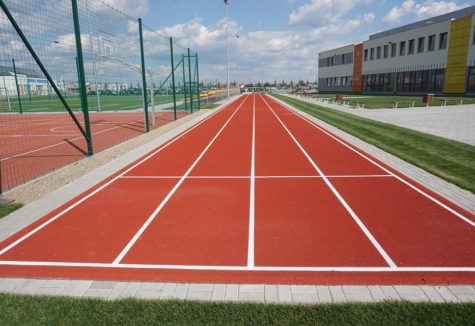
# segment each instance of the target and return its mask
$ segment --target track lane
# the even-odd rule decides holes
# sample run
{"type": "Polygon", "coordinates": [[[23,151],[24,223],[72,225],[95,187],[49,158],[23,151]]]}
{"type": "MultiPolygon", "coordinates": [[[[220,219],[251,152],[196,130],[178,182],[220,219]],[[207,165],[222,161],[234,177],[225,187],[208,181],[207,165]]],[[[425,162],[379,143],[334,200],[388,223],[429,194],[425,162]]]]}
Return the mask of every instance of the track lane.
{"type": "Polygon", "coordinates": [[[192,128],[165,144],[155,151],[133,163],[99,185],[72,200],[11,237],[0,243],[0,259],[15,260],[17,256],[26,257],[30,260],[55,260],[55,257],[69,261],[111,262],[130,239],[136,231],[145,221],[150,214],[150,207],[155,208],[168,193],[177,180],[165,180],[119,179],[120,175],[124,174],[132,167],[138,167],[161,156],[163,151],[170,147],[179,147],[184,137],[190,133],[198,139],[210,137],[215,130],[214,125],[222,126],[222,117],[228,117],[236,109],[230,106],[216,113],[198,126],[192,128]],[[128,185],[135,190],[134,194],[130,194],[120,185],[128,185]],[[104,237],[98,231],[104,225],[105,231],[104,237]],[[137,202],[138,211],[134,210],[133,202],[137,202]],[[121,223],[131,228],[124,229],[120,227],[121,223]],[[50,247],[50,242],[57,246],[50,247]],[[138,203],[141,199],[145,203],[138,203]],[[139,194],[145,195],[142,199],[139,194]],[[110,246],[105,243],[112,242],[110,246]],[[129,198],[133,199],[132,203],[129,198]]]}
{"type": "MultiPolygon", "coordinates": [[[[120,262],[125,263],[145,263],[189,265],[242,265],[246,263],[247,249],[249,206],[249,179],[225,179],[187,179],[157,214],[120,262]]],[[[202,153],[189,175],[215,175],[217,171],[226,175],[250,173],[252,138],[252,123],[253,103],[251,95],[225,127],[206,152],[202,153]]]]}
{"type": "MultiPolygon", "coordinates": [[[[386,262],[340,204],[321,178],[282,178],[278,179],[256,179],[256,198],[255,249],[256,266],[387,266],[386,262]]],[[[278,173],[278,175],[319,175],[268,107],[263,99],[259,97],[256,113],[256,171],[263,173],[278,173]]]]}
{"type": "MultiPolygon", "coordinates": [[[[336,188],[354,209],[362,221],[394,259],[397,265],[406,266],[475,266],[473,246],[475,242],[475,230],[472,226],[429,198],[416,191],[396,178],[338,179],[334,178],[332,182],[336,188]]],[[[289,126],[299,140],[307,141],[309,147],[311,138],[314,144],[328,141],[332,143],[335,148],[335,154],[340,151],[336,148],[350,150],[321,130],[314,127],[312,123],[285,108],[274,100],[279,115],[289,126]]],[[[450,207],[460,212],[469,219],[473,221],[474,217],[441,197],[423,188],[431,196],[450,207]]],[[[318,153],[309,150],[313,159],[318,160],[318,153]]],[[[373,165],[370,161],[359,155],[358,160],[364,160],[373,165]]],[[[414,182],[406,177],[402,176],[407,182],[414,182]]]]}

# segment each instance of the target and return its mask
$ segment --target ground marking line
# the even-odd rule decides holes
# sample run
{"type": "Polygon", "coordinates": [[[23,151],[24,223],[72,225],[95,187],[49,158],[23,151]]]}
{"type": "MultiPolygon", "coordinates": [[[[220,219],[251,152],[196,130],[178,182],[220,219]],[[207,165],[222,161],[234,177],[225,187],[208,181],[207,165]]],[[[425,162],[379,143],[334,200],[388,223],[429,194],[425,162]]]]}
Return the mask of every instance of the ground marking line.
{"type": "Polygon", "coordinates": [[[310,120],[294,111],[293,109],[279,101],[278,103],[292,113],[297,116],[335,140],[359,155],[387,173],[391,175],[417,192],[435,203],[453,214],[473,227],[475,227],[475,221],[473,221],[438,200],[404,179],[399,176],[373,160],[346,143],[336,137],[310,120]]]}
{"type": "Polygon", "coordinates": [[[185,173],[175,185],[152,213],[146,221],[115,259],[112,264],[119,264],[120,262],[130,250],[140,237],[145,231],[166,204],[175,193],[201,159],[219,136],[246,101],[248,97],[247,96],[228,119],[217,133],[212,139],[206,147],[196,159],[185,173]]]}
{"type": "Polygon", "coordinates": [[[257,96],[253,95],[253,111],[252,134],[251,162],[250,188],[249,216],[248,244],[248,248],[247,267],[254,267],[254,255],[255,217],[255,140],[256,118],[255,112],[256,110],[256,97],[257,96]]]}
{"type": "Polygon", "coordinates": [[[182,265],[148,264],[132,264],[92,263],[68,262],[49,262],[27,261],[0,261],[0,266],[18,266],[41,267],[68,267],[91,268],[140,269],[194,270],[211,271],[257,271],[280,272],[371,272],[369,273],[378,272],[475,272],[475,267],[386,267],[370,266],[366,267],[348,266],[323,266],[319,267],[285,266],[255,266],[251,267],[245,266],[229,266],[207,265],[182,265]]]}
{"type": "Polygon", "coordinates": [[[229,106],[229,105],[219,110],[215,111],[206,118],[196,124],[170,140],[166,143],[161,145],[161,147],[127,169],[123,172],[112,179],[86,196],[82,198],[76,202],[53,217],[49,219],[34,229],[12,243],[0,251],[0,256],[28,238],[45,227],[71,210],[85,201],[111,184],[120,178],[124,175],[151,158],[176,141],[180,139],[185,135],[190,132],[203,123],[221,111],[229,106]]]}
{"type": "MultiPolygon", "coordinates": [[[[275,175],[263,176],[256,176],[255,174],[254,179],[277,179],[310,178],[323,178],[319,175],[287,175],[279,176],[275,175]]],[[[394,176],[384,174],[386,175],[326,175],[327,178],[393,178],[394,176]]],[[[250,179],[252,176],[188,176],[187,179],[250,179]]],[[[183,176],[122,176],[121,179],[179,179],[183,176]]]]}
{"type": "MultiPolygon", "coordinates": [[[[68,144],[68,142],[64,141],[63,142],[57,143],[43,147],[33,150],[18,154],[0,159],[0,162],[8,160],[14,158],[26,155],[46,149],[54,147],[65,144],[68,144]]],[[[122,127],[126,125],[131,124],[142,121],[144,120],[142,119],[131,122],[128,122],[120,125],[96,132],[92,133],[93,136],[99,134],[113,130],[122,127]]],[[[78,140],[84,139],[84,137],[80,136],[82,137],[75,137],[68,141],[70,142],[74,142],[78,140]]]]}
{"type": "Polygon", "coordinates": [[[315,169],[322,177],[323,180],[354,220],[357,224],[388,264],[392,268],[398,267],[382,247],[349,205],[344,199],[333,185],[324,174],[298,141],[282,121],[267,102],[264,97],[262,97],[267,106],[278,120],[312,165],[315,169]]]}

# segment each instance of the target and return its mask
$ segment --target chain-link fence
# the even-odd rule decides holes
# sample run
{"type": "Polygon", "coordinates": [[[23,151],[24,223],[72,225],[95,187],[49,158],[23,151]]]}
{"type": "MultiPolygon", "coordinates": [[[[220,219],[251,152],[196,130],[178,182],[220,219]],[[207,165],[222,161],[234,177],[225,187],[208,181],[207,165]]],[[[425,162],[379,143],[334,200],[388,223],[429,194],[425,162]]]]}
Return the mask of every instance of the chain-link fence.
{"type": "Polygon", "coordinates": [[[199,87],[198,56],[189,50],[174,44],[172,40],[143,25],[140,19],[136,20],[98,0],[0,0],[0,86],[0,194],[41,175],[153,129],[199,109],[199,87]]]}

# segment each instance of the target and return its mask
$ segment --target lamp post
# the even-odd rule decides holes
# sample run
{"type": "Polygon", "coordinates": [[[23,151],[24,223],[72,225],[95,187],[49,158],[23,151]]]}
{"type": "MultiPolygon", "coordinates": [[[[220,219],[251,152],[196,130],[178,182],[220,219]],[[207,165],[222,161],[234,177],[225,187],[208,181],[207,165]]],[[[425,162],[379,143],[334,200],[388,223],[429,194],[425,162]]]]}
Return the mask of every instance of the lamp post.
{"type": "Polygon", "coordinates": [[[226,43],[227,61],[227,100],[229,100],[229,89],[230,85],[229,78],[229,51],[228,32],[228,19],[229,21],[228,12],[228,4],[229,0],[224,0],[224,2],[226,6],[226,43]]]}

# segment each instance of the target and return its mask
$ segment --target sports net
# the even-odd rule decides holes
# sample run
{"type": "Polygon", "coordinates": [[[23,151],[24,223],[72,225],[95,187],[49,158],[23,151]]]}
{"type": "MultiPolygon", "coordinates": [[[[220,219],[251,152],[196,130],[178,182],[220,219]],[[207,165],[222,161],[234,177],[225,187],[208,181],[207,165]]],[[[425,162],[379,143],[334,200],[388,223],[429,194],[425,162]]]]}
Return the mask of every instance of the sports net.
{"type": "MultiPolygon", "coordinates": [[[[74,0],[1,0],[0,19],[0,122],[0,193],[4,192],[58,168],[83,158],[91,153],[88,138],[94,152],[98,152],[184,116],[192,111],[189,103],[197,99],[189,95],[188,100],[180,91],[182,87],[177,84],[173,87],[173,76],[182,85],[192,84],[182,68],[172,69],[170,39],[161,35],[150,28],[143,26],[144,67],[142,61],[139,21],[98,0],[77,0],[77,10],[83,61],[79,55],[73,17],[74,0]],[[79,76],[82,66],[84,70],[85,84],[81,85],[79,76]],[[172,95],[174,87],[177,94],[175,102],[172,95]],[[86,135],[89,128],[90,138],[86,135]]],[[[175,60],[187,54],[187,50],[177,46],[173,56],[175,60]]]]}

